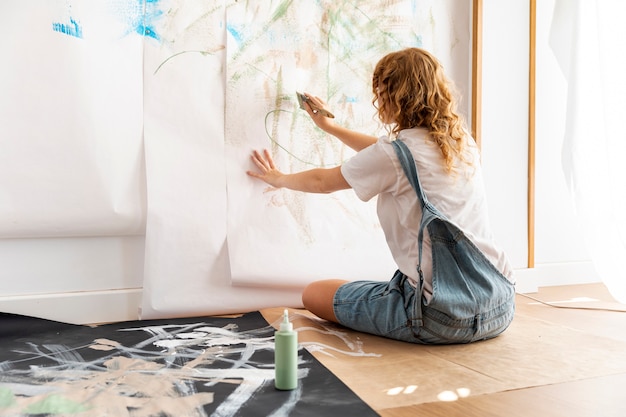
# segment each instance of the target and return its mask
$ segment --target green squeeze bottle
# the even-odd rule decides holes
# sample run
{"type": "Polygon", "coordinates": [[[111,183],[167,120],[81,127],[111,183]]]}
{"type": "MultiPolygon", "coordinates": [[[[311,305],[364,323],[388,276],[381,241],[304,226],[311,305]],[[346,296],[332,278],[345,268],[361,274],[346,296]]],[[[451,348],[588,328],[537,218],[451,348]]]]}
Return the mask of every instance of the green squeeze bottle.
{"type": "Polygon", "coordinates": [[[288,310],[284,309],[283,320],[278,331],[275,332],[275,354],[274,358],[275,364],[275,388],[279,390],[292,390],[298,387],[298,367],[297,363],[298,357],[298,347],[297,332],[293,330],[293,325],[289,321],[288,310]]]}

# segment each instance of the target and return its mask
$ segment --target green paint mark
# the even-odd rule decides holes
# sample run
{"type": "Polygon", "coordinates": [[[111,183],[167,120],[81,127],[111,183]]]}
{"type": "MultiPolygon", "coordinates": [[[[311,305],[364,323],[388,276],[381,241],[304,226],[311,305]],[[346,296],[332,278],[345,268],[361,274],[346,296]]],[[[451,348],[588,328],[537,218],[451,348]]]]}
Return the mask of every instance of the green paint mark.
{"type": "Polygon", "coordinates": [[[88,410],[88,407],[80,403],[75,402],[59,395],[53,394],[44,399],[27,407],[25,411],[29,414],[49,414],[54,415],[59,414],[63,415],[79,413],[88,410]]]}
{"type": "Polygon", "coordinates": [[[0,408],[7,408],[11,406],[15,403],[15,398],[11,390],[7,388],[0,387],[0,408]]]}
{"type": "MultiPolygon", "coordinates": [[[[280,110],[282,102],[283,85],[282,70],[282,65],[279,69],[276,82],[276,93],[275,108],[280,110]]],[[[274,117],[274,122],[272,126],[272,132],[271,137],[275,138],[278,137],[279,117],[274,117]]],[[[272,151],[276,152],[276,147],[274,146],[279,144],[273,140],[274,143],[272,151]]],[[[274,116],[278,115],[281,113],[275,112],[274,116]]]]}
{"type": "Polygon", "coordinates": [[[258,39],[267,33],[270,27],[275,23],[281,19],[287,12],[293,0],[283,0],[277,8],[269,21],[264,24],[260,31],[241,45],[240,44],[239,50],[235,52],[231,58],[232,61],[236,61],[248,46],[254,43],[258,39]]]}
{"type": "Polygon", "coordinates": [[[279,7],[277,9],[271,19],[272,23],[282,18],[287,12],[292,2],[292,0],[287,0],[289,1],[283,1],[279,7]]]}
{"type": "Polygon", "coordinates": [[[213,54],[209,51],[197,50],[187,50],[189,51],[185,51],[179,52],[171,56],[166,59],[158,66],[154,72],[155,75],[163,65],[173,58],[180,55],[187,53],[199,53],[203,55],[204,56],[213,54]]]}
{"type": "MultiPolygon", "coordinates": [[[[265,119],[265,132],[268,138],[272,144],[272,149],[279,148],[286,152],[289,156],[302,163],[308,165],[322,168],[332,166],[337,166],[342,162],[324,163],[317,163],[305,160],[299,157],[292,152],[287,148],[280,143],[272,136],[272,132],[268,128],[268,119],[273,116],[277,118],[276,113],[294,113],[289,111],[280,109],[276,109],[271,111],[266,114],[265,119]]],[[[277,124],[275,121],[273,124],[275,127],[277,124]]]]}

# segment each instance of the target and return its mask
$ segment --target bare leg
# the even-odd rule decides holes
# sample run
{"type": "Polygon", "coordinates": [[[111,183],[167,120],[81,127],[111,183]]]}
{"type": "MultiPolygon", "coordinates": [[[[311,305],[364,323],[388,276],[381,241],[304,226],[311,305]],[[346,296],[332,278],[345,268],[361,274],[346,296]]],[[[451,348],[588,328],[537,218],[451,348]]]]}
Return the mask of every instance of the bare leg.
{"type": "Polygon", "coordinates": [[[336,323],[337,319],[334,314],[333,301],[335,293],[339,287],[348,281],[336,279],[314,281],[305,288],[302,295],[302,301],[306,309],[319,317],[336,323]]]}

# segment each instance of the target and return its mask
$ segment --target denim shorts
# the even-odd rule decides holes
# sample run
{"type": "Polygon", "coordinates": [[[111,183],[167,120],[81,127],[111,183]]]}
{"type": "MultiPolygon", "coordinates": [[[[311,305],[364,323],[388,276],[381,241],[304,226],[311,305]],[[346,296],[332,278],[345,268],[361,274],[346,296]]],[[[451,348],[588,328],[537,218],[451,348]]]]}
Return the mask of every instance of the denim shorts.
{"type": "Polygon", "coordinates": [[[421,295],[417,296],[417,290],[406,276],[397,270],[391,281],[357,281],[344,284],[337,291],[334,297],[334,312],[339,323],[354,330],[412,343],[425,344],[444,344],[467,343],[492,338],[503,332],[514,318],[514,300],[509,300],[499,305],[490,307],[488,311],[472,317],[462,318],[452,318],[423,304],[421,295]]]}

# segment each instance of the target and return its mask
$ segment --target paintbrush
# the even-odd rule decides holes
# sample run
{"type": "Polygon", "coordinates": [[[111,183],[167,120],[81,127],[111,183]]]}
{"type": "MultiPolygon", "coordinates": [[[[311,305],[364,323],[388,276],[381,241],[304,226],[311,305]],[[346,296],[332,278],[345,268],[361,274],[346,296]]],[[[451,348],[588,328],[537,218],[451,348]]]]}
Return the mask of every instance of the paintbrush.
{"type": "Polygon", "coordinates": [[[305,110],[305,105],[303,104],[307,101],[313,112],[314,113],[318,113],[326,117],[332,118],[336,117],[330,112],[322,108],[320,108],[316,106],[310,101],[309,97],[302,93],[298,92],[296,92],[300,108],[305,110]]]}

